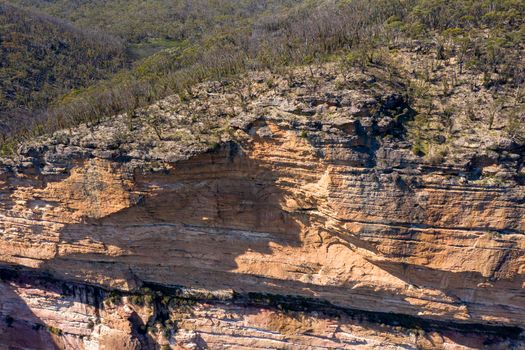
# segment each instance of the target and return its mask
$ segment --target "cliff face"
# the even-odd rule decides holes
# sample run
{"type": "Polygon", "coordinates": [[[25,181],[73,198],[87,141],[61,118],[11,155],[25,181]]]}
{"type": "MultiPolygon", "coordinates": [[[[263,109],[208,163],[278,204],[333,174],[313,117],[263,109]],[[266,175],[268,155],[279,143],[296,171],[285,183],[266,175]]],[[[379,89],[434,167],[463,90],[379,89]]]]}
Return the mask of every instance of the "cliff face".
{"type": "Polygon", "coordinates": [[[443,348],[456,349],[481,348],[490,344],[495,348],[519,348],[519,344],[514,338],[517,334],[504,328],[473,328],[469,324],[460,331],[439,323],[440,330],[422,330],[415,319],[417,327],[409,329],[392,325],[396,322],[407,324],[402,317],[368,315],[357,312],[353,313],[315,306],[315,311],[308,309],[306,301],[302,300],[303,310],[293,310],[289,308],[293,302],[287,297],[273,305],[267,305],[269,296],[236,298],[226,291],[211,294],[206,291],[179,290],[168,296],[159,292],[146,294],[106,296],[104,291],[93,287],[28,276],[17,275],[2,283],[2,313],[14,315],[0,326],[0,337],[2,348],[15,349],[112,349],[224,349],[390,349],[443,348]]]}
{"type": "Polygon", "coordinates": [[[227,343],[233,348],[454,348],[467,347],[522,348],[519,332],[525,325],[524,265],[525,195],[522,179],[523,146],[499,132],[482,139],[478,135],[460,134],[449,144],[456,151],[437,162],[414,152],[412,135],[416,113],[394,85],[387,85],[355,71],[354,81],[342,76],[333,65],[311,72],[300,70],[289,78],[276,78],[265,72],[240,82],[202,85],[190,97],[167,99],[134,116],[119,116],[94,128],[83,127],[22,147],[20,158],[4,162],[1,187],[0,260],[5,267],[0,312],[7,323],[0,328],[1,346],[48,348],[54,346],[65,348],[222,348],[227,343]],[[143,286],[161,291],[143,303],[143,286]],[[199,294],[180,295],[180,287],[203,291],[199,294]],[[18,269],[16,277],[5,272],[18,269]],[[53,279],[41,280],[44,273],[53,279]]]}

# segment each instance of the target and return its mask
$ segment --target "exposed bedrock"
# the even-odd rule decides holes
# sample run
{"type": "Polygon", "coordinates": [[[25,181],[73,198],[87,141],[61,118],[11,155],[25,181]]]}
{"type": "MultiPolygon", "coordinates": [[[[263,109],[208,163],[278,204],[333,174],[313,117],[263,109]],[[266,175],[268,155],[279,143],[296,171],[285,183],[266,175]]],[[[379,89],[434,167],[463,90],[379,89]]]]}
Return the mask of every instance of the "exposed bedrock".
{"type": "Polygon", "coordinates": [[[125,164],[96,158],[79,159],[65,176],[3,176],[0,258],[4,264],[22,266],[45,271],[62,280],[83,282],[121,290],[135,290],[145,282],[169,286],[181,286],[211,290],[232,289],[241,293],[251,292],[304,296],[328,301],[334,305],[373,311],[393,312],[440,320],[525,326],[524,271],[525,192],[520,186],[501,188],[447,182],[446,175],[407,161],[406,150],[381,145],[355,121],[339,124],[313,123],[300,125],[273,118],[260,118],[246,128],[246,137],[184,160],[168,164],[164,171],[131,170],[125,164]]]}
{"type": "MultiPolygon", "coordinates": [[[[0,301],[0,348],[19,349],[207,349],[271,349],[396,349],[400,348],[451,349],[524,349],[525,343],[520,333],[525,324],[525,227],[524,146],[506,136],[504,127],[492,130],[484,122],[469,127],[468,114],[458,112],[454,124],[445,130],[409,107],[396,82],[386,83],[364,74],[343,75],[335,64],[314,70],[299,68],[293,77],[257,71],[243,80],[206,83],[193,88],[189,98],[173,96],[131,115],[119,115],[94,125],[84,125],[23,144],[15,158],[0,160],[0,301]],[[168,291],[197,291],[181,296],[168,291]]],[[[470,91],[465,104],[478,106],[470,91]]]]}
{"type": "Polygon", "coordinates": [[[2,270],[0,309],[0,348],[13,350],[24,349],[126,350],[173,349],[306,349],[310,350],[333,349],[489,349],[521,349],[520,330],[514,327],[431,321],[399,314],[370,312],[338,308],[314,299],[253,293],[242,295],[224,291],[212,293],[204,290],[145,288],[133,293],[110,292],[96,287],[44,278],[33,272],[22,272],[15,274],[2,270]]]}

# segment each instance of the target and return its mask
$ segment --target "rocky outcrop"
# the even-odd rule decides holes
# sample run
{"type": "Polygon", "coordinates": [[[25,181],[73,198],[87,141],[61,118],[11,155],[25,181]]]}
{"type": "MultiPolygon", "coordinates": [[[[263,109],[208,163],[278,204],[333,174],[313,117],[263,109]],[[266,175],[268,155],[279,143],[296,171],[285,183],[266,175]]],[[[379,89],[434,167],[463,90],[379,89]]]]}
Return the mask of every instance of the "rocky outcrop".
{"type": "MultiPolygon", "coordinates": [[[[17,279],[2,285],[1,313],[22,315],[23,322],[9,318],[3,334],[27,334],[24,339],[36,338],[43,349],[51,342],[65,348],[116,348],[116,341],[123,348],[146,348],[154,344],[195,348],[220,348],[228,343],[233,348],[337,348],[436,347],[449,348],[488,346],[486,327],[499,327],[510,334],[490,343],[495,347],[523,347],[518,335],[525,324],[524,273],[525,191],[520,181],[522,147],[514,141],[496,152],[496,162],[506,169],[498,187],[476,172],[488,174],[483,149],[465,145],[438,164],[414,151],[409,129],[415,113],[395,87],[378,82],[361,85],[372,78],[356,72],[354,84],[343,79],[332,65],[305,79],[301,71],[276,81],[269,73],[259,73],[242,82],[204,84],[189,97],[168,99],[134,116],[120,116],[94,127],[84,126],[22,147],[19,159],[5,161],[1,182],[0,260],[6,268],[53,276],[54,280],[82,285],[70,297],[48,286],[40,289],[17,279]],[[227,289],[239,297],[265,295],[314,300],[339,310],[406,315],[423,323],[426,337],[415,337],[413,324],[384,322],[385,327],[352,317],[316,314],[315,307],[303,312],[268,304],[264,307],[228,302],[198,302],[184,306],[192,311],[163,337],[151,329],[139,333],[130,317],[140,318],[143,326],[148,322],[127,299],[146,285],[200,289],[215,295],[227,289]],[[110,290],[126,293],[123,301],[101,307],[110,290]],[[45,324],[62,329],[50,334],[29,329],[29,323],[45,324]],[[479,331],[467,337],[464,327],[479,331]]],[[[24,340],[0,336],[0,341],[10,346],[24,340]]],[[[162,321],[177,319],[172,310],[167,310],[162,321]]],[[[491,138],[505,141],[503,132],[491,138]]]]}
{"type": "Polygon", "coordinates": [[[468,349],[489,346],[496,348],[519,348],[519,330],[503,327],[422,322],[417,318],[385,313],[365,313],[358,310],[343,310],[312,300],[252,294],[244,296],[234,295],[229,290],[213,293],[203,290],[175,289],[162,291],[145,288],[134,294],[111,293],[92,286],[63,282],[26,273],[14,275],[3,271],[8,277],[0,285],[2,296],[0,309],[5,322],[0,323],[0,342],[5,349],[147,349],[151,348],[202,349],[356,349],[430,349],[439,348],[468,349]]]}

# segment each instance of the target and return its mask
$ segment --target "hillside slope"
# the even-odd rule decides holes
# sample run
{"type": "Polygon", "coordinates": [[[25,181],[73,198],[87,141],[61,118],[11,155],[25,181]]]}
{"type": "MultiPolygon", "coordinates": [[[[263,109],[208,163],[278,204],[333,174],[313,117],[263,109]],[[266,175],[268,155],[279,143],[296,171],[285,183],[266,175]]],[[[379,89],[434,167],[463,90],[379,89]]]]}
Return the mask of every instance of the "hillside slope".
{"type": "Polygon", "coordinates": [[[216,71],[215,76],[235,71],[234,67],[239,65],[237,51],[244,49],[244,43],[231,38],[244,31],[248,34],[259,18],[285,12],[302,2],[294,1],[242,1],[234,0],[218,2],[206,0],[198,1],[72,1],[1,1],[4,43],[3,54],[3,101],[0,111],[2,144],[1,153],[12,153],[20,140],[88,121],[96,121],[122,111],[146,105],[196,81],[211,77],[209,72],[216,71]],[[137,62],[132,70],[128,71],[131,62],[137,62]]]}
{"type": "MultiPolygon", "coordinates": [[[[293,65],[343,60],[347,65],[365,67],[376,62],[382,51],[394,51],[416,43],[424,50],[435,50],[437,57],[417,69],[427,80],[443,60],[455,58],[460,64],[456,73],[442,81],[440,76],[435,76],[447,91],[453,86],[466,70],[484,74],[483,84],[492,85],[495,96],[502,85],[512,86],[519,95],[525,80],[525,68],[517,63],[523,60],[525,4],[519,1],[512,1],[378,0],[327,1],[315,2],[301,1],[271,2],[259,7],[259,2],[231,0],[228,4],[214,2],[180,3],[181,22],[184,34],[145,33],[135,48],[149,53],[152,45],[166,45],[170,47],[139,62],[130,72],[123,72],[112,79],[67,96],[45,113],[33,115],[38,122],[5,141],[12,144],[18,140],[86,122],[95,124],[113,115],[131,111],[173,94],[184,94],[194,84],[208,80],[218,80],[250,70],[270,69],[277,71],[293,65]],[[236,10],[228,15],[224,11],[231,6],[236,10]],[[204,5],[205,11],[198,10],[204,5]],[[193,30],[194,25],[201,29],[193,30]]],[[[123,17],[132,19],[142,14],[136,9],[144,6],[151,10],[163,12],[167,5],[165,1],[145,1],[136,6],[123,7],[131,13],[123,17]]],[[[57,11],[62,8],[63,1],[42,2],[32,3],[50,11],[57,11]]],[[[86,9],[92,1],[70,10],[82,17],[91,12],[86,9]]],[[[419,95],[425,94],[425,82],[410,88],[419,95]]],[[[62,15],[74,21],[75,17],[64,6],[62,15]]],[[[111,24],[111,12],[101,11],[101,16],[111,24]]],[[[110,7],[118,1],[103,2],[110,7]]],[[[128,29],[136,27],[129,24],[128,29]]]]}
{"type": "Polygon", "coordinates": [[[27,123],[24,117],[32,111],[46,108],[49,102],[71,90],[89,85],[114,73],[126,66],[125,47],[116,39],[89,31],[82,31],[60,20],[19,9],[6,4],[0,4],[0,111],[3,133],[13,133],[18,125],[27,123]],[[14,117],[16,121],[9,121],[14,117]]]}
{"type": "Polygon", "coordinates": [[[161,0],[58,0],[45,1],[41,0],[13,0],[9,1],[22,7],[36,10],[71,22],[81,28],[96,28],[101,31],[121,38],[129,43],[138,43],[153,39],[184,40],[193,40],[203,35],[205,31],[228,25],[238,24],[245,20],[250,20],[266,11],[277,11],[302,2],[293,0],[279,1],[272,0],[263,2],[251,0],[242,1],[236,0],[217,1],[201,0],[185,0],[181,1],[161,0]]]}

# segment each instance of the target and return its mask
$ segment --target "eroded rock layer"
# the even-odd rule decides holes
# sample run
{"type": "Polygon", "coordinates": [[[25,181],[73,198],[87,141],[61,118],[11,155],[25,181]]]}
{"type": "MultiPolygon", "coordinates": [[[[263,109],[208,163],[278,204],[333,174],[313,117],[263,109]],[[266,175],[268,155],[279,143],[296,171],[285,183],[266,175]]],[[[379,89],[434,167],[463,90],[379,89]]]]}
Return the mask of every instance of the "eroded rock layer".
{"type": "Polygon", "coordinates": [[[37,277],[32,273],[9,273],[2,271],[6,280],[0,284],[1,295],[0,314],[7,322],[0,324],[0,340],[2,348],[13,349],[169,349],[356,349],[433,349],[437,348],[464,349],[485,348],[489,349],[520,348],[519,329],[515,328],[443,323],[435,324],[398,314],[376,313],[364,313],[358,310],[345,310],[319,304],[312,300],[254,294],[239,296],[227,291],[212,293],[202,290],[154,290],[145,288],[136,293],[122,294],[88,286],[37,277]]]}
{"type": "MultiPolygon", "coordinates": [[[[159,139],[149,142],[144,132],[150,123],[135,121],[144,139],[121,141],[116,146],[105,138],[122,132],[133,120],[123,115],[92,130],[60,134],[41,144],[26,147],[18,160],[7,162],[1,179],[0,261],[10,269],[21,267],[49,274],[55,279],[133,293],[145,284],[203,289],[213,293],[227,289],[243,295],[251,293],[299,297],[327,302],[335,307],[413,316],[423,320],[516,328],[525,327],[524,271],[525,191],[521,184],[521,145],[506,145],[500,167],[516,162],[515,174],[498,187],[479,180],[479,173],[495,165],[481,162],[483,150],[465,147],[458,159],[450,157],[435,165],[414,153],[407,135],[407,123],[415,114],[404,98],[385,85],[361,95],[350,90],[335,91],[329,69],[320,76],[327,81],[324,91],[305,87],[265,90],[241,106],[215,102],[217,86],[205,86],[206,103],[197,95],[191,104],[205,105],[207,114],[218,113],[212,128],[221,132],[216,141],[182,141],[179,134],[195,129],[149,129],[159,139]],[[231,118],[219,112],[231,108],[231,118]]],[[[408,332],[367,328],[349,319],[338,320],[304,314],[291,316],[280,310],[205,303],[191,305],[192,312],[171,342],[154,340],[158,345],[221,348],[221,343],[236,348],[349,348],[363,343],[362,347],[421,346],[408,332]],[[288,327],[294,328],[292,337],[287,337],[288,327]]],[[[102,340],[107,330],[125,348],[144,347],[151,332],[138,334],[129,318],[133,308],[125,303],[102,310],[95,301],[77,300],[64,302],[64,313],[73,319],[56,321],[64,326],[48,339],[26,327],[28,338],[34,337],[43,345],[57,341],[67,349],[82,345],[87,348],[115,348],[102,340]],[[96,330],[86,331],[88,319],[96,316],[105,320],[96,330]]],[[[30,285],[4,284],[2,312],[26,306],[16,314],[48,320],[62,317],[60,292],[32,291],[30,285]]],[[[147,122],[153,115],[164,120],[161,125],[174,125],[184,114],[183,101],[164,101],[145,114],[147,122]]],[[[458,341],[444,331],[426,339],[444,348],[458,341]]],[[[262,78],[252,77],[254,84],[264,85],[262,78]]],[[[16,320],[8,319],[13,327],[23,327],[16,320]]],[[[475,347],[476,336],[464,344],[475,347]]],[[[511,346],[520,347],[522,343],[514,338],[511,346]]],[[[23,341],[14,337],[7,346],[23,341]]],[[[2,331],[13,334],[9,325],[2,331]]]]}

